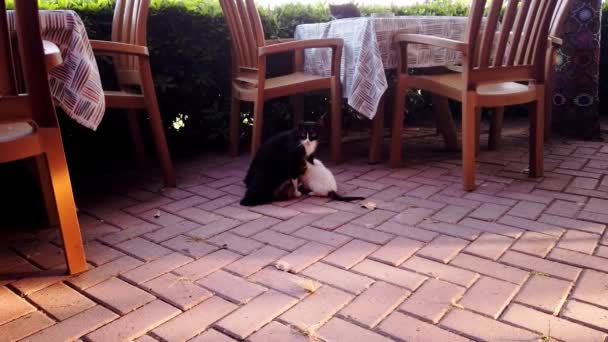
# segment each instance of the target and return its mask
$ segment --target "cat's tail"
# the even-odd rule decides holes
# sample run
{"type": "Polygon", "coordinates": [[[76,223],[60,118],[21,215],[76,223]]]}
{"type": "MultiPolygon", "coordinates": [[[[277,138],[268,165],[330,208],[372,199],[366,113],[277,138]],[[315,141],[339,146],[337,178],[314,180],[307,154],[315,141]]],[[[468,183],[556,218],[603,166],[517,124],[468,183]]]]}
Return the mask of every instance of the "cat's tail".
{"type": "Polygon", "coordinates": [[[358,200],[362,200],[366,198],[362,197],[350,196],[342,196],[337,193],[338,192],[332,191],[328,193],[328,197],[333,200],[347,202],[358,200]]]}

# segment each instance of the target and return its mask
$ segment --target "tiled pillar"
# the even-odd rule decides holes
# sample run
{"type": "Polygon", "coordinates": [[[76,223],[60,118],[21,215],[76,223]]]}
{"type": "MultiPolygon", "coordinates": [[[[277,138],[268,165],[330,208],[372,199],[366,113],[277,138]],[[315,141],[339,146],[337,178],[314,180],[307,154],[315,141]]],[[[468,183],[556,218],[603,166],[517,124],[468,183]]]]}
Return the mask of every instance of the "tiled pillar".
{"type": "Polygon", "coordinates": [[[563,46],[557,53],[556,70],[553,97],[553,125],[554,131],[570,137],[592,139],[599,137],[599,97],[598,93],[599,79],[600,40],[601,14],[601,0],[573,0],[569,17],[565,21],[562,35],[563,41],[563,46]]]}

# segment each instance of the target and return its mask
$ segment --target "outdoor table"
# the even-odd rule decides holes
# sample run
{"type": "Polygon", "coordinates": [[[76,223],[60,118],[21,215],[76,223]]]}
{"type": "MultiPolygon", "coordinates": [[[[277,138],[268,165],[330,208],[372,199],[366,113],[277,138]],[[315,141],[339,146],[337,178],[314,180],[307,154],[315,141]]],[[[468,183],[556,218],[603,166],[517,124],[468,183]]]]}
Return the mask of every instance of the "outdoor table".
{"type": "MultiPolygon", "coordinates": [[[[74,11],[63,10],[55,11],[40,11],[40,22],[42,39],[53,43],[59,47],[63,63],[49,70],[49,83],[51,92],[56,104],[64,110],[68,116],[82,125],[91,129],[96,130],[105,113],[105,100],[98,68],[84,24],[80,18],[74,11]]],[[[15,30],[15,11],[8,11],[9,30],[15,30]]]]}
{"type": "MultiPolygon", "coordinates": [[[[341,73],[343,96],[351,107],[361,114],[371,119],[375,116],[381,99],[388,86],[385,70],[397,68],[399,53],[396,45],[392,43],[393,36],[397,31],[419,34],[430,35],[463,41],[468,17],[422,16],[401,16],[399,17],[365,17],[336,20],[324,23],[306,24],[298,25],[295,32],[295,39],[343,38],[344,42],[341,73]]],[[[408,46],[408,67],[413,68],[447,66],[460,63],[462,53],[443,48],[413,44],[408,46]]],[[[330,53],[329,49],[310,49],[305,51],[304,68],[306,72],[321,75],[329,75],[331,70],[330,53]]]]}

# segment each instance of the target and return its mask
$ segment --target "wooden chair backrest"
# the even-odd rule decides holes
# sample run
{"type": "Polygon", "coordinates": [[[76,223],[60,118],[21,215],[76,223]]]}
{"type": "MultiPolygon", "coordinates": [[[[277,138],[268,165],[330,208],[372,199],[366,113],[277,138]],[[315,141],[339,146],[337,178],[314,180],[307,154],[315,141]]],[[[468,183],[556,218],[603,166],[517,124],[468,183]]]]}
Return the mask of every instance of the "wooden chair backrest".
{"type": "Polygon", "coordinates": [[[573,0],[557,0],[556,10],[555,10],[553,18],[551,22],[550,33],[551,36],[560,37],[563,26],[567,18],[570,11],[573,0]]]}
{"type": "Polygon", "coordinates": [[[543,84],[544,76],[544,64],[550,25],[556,9],[557,0],[493,0],[489,3],[485,0],[473,0],[471,7],[466,35],[468,47],[464,70],[468,78],[468,87],[474,87],[476,83],[488,80],[501,81],[531,80],[543,84]],[[499,21],[504,8],[504,13],[500,25],[499,21]]]}
{"type": "Polygon", "coordinates": [[[10,36],[5,0],[0,0],[0,121],[32,120],[40,127],[58,127],[58,124],[49,86],[39,22],[37,0],[23,0],[15,1],[15,14],[17,38],[19,53],[15,53],[13,44],[14,40],[10,36]],[[16,76],[22,72],[25,82],[25,93],[18,93],[16,83],[16,76]],[[21,71],[16,67],[20,65],[21,71]]]}
{"type": "MultiPolygon", "coordinates": [[[[117,0],[115,8],[112,26],[112,33],[111,37],[112,41],[143,46],[147,46],[147,24],[150,4],[150,0],[117,0]]],[[[139,68],[138,57],[123,55],[118,55],[113,58],[115,71],[120,85],[125,86],[140,85],[139,68]]]]}
{"type": "Polygon", "coordinates": [[[231,52],[233,63],[234,78],[244,69],[257,69],[258,65],[258,48],[264,46],[265,38],[261,20],[257,9],[253,0],[219,0],[229,29],[231,41],[231,52]]]}

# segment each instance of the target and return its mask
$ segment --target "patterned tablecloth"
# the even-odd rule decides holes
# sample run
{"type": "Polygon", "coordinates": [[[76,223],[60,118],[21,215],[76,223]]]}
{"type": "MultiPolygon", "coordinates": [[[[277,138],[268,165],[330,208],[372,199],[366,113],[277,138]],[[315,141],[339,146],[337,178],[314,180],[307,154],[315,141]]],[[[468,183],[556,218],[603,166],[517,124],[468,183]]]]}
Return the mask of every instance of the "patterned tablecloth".
{"type": "MultiPolygon", "coordinates": [[[[52,94],[57,104],[74,120],[86,127],[96,130],[104,115],[105,109],[105,101],[98,69],[84,24],[74,11],[62,10],[58,11],[40,11],[41,38],[59,46],[63,60],[62,64],[49,71],[49,82],[52,94]]],[[[8,11],[9,28],[15,30],[15,20],[14,11],[8,11]]]]}
{"type": "MultiPolygon", "coordinates": [[[[337,20],[325,23],[297,25],[295,39],[343,38],[344,42],[341,75],[343,94],[350,106],[363,115],[371,119],[375,114],[380,100],[388,86],[384,70],[397,67],[399,55],[398,50],[392,42],[392,38],[396,31],[437,36],[458,40],[464,40],[467,17],[415,16],[406,16],[402,17],[393,17],[375,18],[365,17],[337,20]]],[[[426,67],[450,65],[460,62],[461,57],[460,53],[448,49],[415,44],[408,47],[408,67],[426,67]]],[[[329,49],[308,49],[305,54],[305,71],[320,75],[330,75],[331,55],[329,49]]]]}

